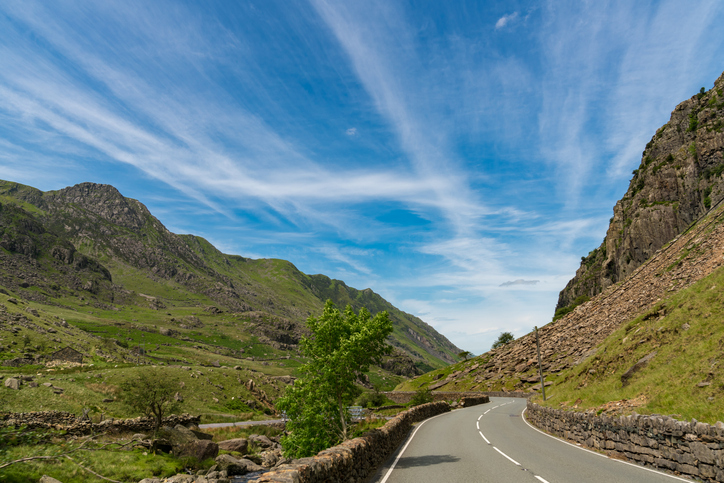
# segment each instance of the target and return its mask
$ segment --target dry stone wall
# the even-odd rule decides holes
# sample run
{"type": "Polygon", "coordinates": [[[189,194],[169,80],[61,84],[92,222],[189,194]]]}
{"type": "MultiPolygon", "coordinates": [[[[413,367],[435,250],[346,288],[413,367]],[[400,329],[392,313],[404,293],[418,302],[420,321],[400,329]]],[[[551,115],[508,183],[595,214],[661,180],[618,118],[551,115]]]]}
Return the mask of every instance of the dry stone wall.
{"type": "MultiPolygon", "coordinates": [[[[506,391],[464,392],[442,391],[432,391],[433,401],[460,401],[464,408],[465,404],[472,405],[481,404],[489,402],[489,397],[505,397],[528,398],[534,394],[529,392],[506,391]],[[472,400],[478,402],[471,404],[472,400]],[[467,404],[462,400],[468,400],[467,404]]],[[[406,404],[410,402],[415,393],[414,391],[391,391],[383,393],[387,398],[399,404],[406,404]]]]}
{"type": "Polygon", "coordinates": [[[323,451],[313,457],[296,460],[292,463],[278,467],[275,471],[264,474],[256,481],[267,483],[316,483],[340,481],[352,483],[362,482],[386,459],[392,454],[408,435],[413,423],[450,411],[449,403],[443,402],[433,402],[415,407],[398,415],[382,427],[367,433],[361,437],[350,440],[332,448],[323,451]]]}
{"type": "MultiPolygon", "coordinates": [[[[72,413],[59,411],[42,411],[38,412],[12,413],[0,415],[0,427],[17,427],[25,425],[32,429],[40,428],[64,431],[68,434],[75,435],[110,432],[141,432],[153,430],[155,424],[153,418],[142,417],[127,419],[109,419],[96,423],[81,419],[72,413]]],[[[174,427],[179,424],[186,426],[191,425],[198,425],[200,421],[200,416],[194,416],[187,414],[173,415],[163,418],[163,425],[174,427]]]]}
{"type": "Polygon", "coordinates": [[[531,423],[548,432],[596,450],[606,451],[611,456],[628,460],[642,465],[675,472],[707,481],[724,482],[724,423],[718,422],[714,426],[696,421],[686,422],[663,416],[644,416],[635,414],[631,416],[611,417],[588,412],[583,413],[543,407],[528,400],[526,417],[531,423]]]}

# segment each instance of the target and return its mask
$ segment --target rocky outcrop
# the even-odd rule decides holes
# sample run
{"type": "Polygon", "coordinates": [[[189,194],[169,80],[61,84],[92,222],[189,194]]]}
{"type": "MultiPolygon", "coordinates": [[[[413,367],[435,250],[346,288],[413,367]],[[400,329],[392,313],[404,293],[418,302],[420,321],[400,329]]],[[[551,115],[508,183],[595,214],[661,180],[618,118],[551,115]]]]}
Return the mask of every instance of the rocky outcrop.
{"type": "MultiPolygon", "coordinates": [[[[603,293],[576,308],[573,312],[539,329],[543,373],[556,373],[580,363],[595,353],[595,347],[620,326],[641,314],[656,318],[666,315],[653,308],[657,302],[677,291],[689,286],[710,274],[724,263],[724,203],[715,207],[694,226],[671,241],[637,269],[624,281],[608,287],[603,293]]],[[[523,391],[530,391],[541,382],[538,376],[535,333],[531,333],[469,361],[466,368],[452,373],[429,387],[443,382],[444,391],[469,390],[486,392],[512,388],[523,391]]]]}
{"type": "Polygon", "coordinates": [[[724,75],[715,82],[714,88],[707,92],[702,92],[683,102],[675,108],[668,123],[659,129],[645,148],[639,168],[634,171],[628,190],[622,199],[616,203],[606,236],[602,244],[582,259],[581,265],[575,276],[560,293],[557,309],[569,306],[579,297],[593,297],[611,285],[624,279],[663,246],[724,199],[724,75]]]}

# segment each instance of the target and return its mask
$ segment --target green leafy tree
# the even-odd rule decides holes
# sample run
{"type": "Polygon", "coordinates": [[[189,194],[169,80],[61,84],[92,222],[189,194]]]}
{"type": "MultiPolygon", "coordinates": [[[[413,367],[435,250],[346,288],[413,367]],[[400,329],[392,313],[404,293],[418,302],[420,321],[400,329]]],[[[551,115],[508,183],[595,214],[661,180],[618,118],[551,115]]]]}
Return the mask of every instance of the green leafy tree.
{"type": "Polygon", "coordinates": [[[502,332],[499,336],[497,340],[493,343],[492,348],[493,349],[499,348],[500,347],[514,340],[514,337],[512,333],[508,332],[502,332]]]}
{"type": "Polygon", "coordinates": [[[347,439],[350,416],[346,408],[361,392],[355,384],[358,375],[368,371],[370,364],[381,364],[382,356],[390,352],[390,347],[384,342],[393,329],[386,311],[379,313],[374,317],[363,307],[357,316],[349,305],[342,314],[331,301],[327,301],[320,318],[310,317],[306,323],[312,335],[302,338],[300,345],[302,353],[309,361],[299,368],[300,376],[277,402],[277,409],[285,411],[289,420],[287,424],[288,434],[281,439],[285,455],[296,457],[310,456],[347,439]]]}
{"type": "Polygon", "coordinates": [[[473,355],[471,352],[467,351],[463,351],[459,353],[458,352],[458,357],[462,359],[464,359],[464,361],[466,361],[473,355]]]}
{"type": "Polygon", "coordinates": [[[179,378],[171,377],[163,371],[156,368],[143,368],[134,376],[120,385],[122,401],[133,410],[137,411],[144,415],[155,419],[155,431],[158,431],[164,416],[169,414],[178,409],[179,403],[175,397],[180,387],[179,378]]]}

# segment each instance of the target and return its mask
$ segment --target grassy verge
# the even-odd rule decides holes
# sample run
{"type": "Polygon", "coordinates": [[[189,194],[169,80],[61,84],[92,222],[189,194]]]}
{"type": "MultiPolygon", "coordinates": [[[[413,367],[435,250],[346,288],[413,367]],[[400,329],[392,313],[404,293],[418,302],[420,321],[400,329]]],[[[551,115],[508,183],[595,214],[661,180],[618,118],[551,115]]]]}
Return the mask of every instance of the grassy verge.
{"type": "Polygon", "coordinates": [[[579,410],[594,409],[599,413],[622,413],[635,411],[641,414],[656,414],[671,415],[679,419],[695,419],[713,424],[723,418],[724,410],[724,323],[724,268],[720,268],[706,278],[658,303],[649,311],[619,328],[598,347],[597,352],[583,363],[561,373],[556,384],[547,390],[549,399],[543,404],[548,406],[574,408],[579,410]],[[651,354],[649,363],[633,374],[624,386],[622,376],[641,359],[651,354]]]}

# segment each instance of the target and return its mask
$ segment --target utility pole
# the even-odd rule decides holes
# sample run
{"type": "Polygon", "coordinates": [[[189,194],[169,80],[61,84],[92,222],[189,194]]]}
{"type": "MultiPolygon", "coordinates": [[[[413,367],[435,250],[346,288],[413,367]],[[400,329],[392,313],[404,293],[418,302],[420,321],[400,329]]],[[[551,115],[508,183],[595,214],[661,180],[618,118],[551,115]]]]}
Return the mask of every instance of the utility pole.
{"type": "Polygon", "coordinates": [[[540,347],[538,329],[536,325],[535,327],[536,339],[537,351],[539,370],[539,375],[540,377],[543,400],[544,402],[546,400],[545,389],[544,379],[542,369],[541,357],[540,352],[540,347]]]}

